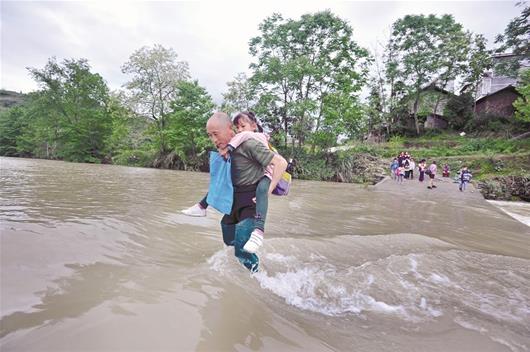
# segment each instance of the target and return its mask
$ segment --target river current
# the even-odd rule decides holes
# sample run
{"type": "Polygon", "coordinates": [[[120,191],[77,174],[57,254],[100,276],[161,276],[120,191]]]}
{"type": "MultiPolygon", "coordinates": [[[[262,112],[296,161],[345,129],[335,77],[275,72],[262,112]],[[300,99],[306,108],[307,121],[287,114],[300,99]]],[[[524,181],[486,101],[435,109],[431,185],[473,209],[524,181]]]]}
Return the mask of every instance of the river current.
{"type": "Polygon", "coordinates": [[[209,208],[207,218],[186,217],[179,211],[199,201],[207,190],[209,174],[176,171],[0,157],[0,196],[1,292],[0,347],[2,351],[432,351],[530,351],[530,228],[528,224],[530,209],[526,203],[505,204],[485,201],[478,192],[458,192],[457,185],[440,180],[438,189],[430,190],[413,180],[400,185],[387,181],[375,187],[294,180],[290,195],[270,198],[264,245],[260,252],[262,270],[253,276],[236,262],[232,248],[224,247],[220,233],[220,214],[209,208]]]}

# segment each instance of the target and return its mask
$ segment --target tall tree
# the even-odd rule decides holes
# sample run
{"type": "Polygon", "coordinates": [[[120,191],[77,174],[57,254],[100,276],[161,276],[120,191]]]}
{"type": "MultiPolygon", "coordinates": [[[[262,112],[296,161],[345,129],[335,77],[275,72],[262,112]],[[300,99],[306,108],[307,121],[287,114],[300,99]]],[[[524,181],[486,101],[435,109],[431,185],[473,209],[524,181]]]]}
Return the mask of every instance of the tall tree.
{"type": "Polygon", "coordinates": [[[464,83],[468,84],[473,95],[473,116],[476,112],[476,102],[478,94],[478,86],[482,79],[484,72],[492,67],[493,64],[490,51],[486,49],[487,41],[484,36],[479,34],[480,35],[475,35],[471,43],[469,53],[468,51],[467,69],[467,73],[464,77],[464,83]]]}
{"type": "MultiPolygon", "coordinates": [[[[301,147],[312,133],[317,133],[324,125],[324,120],[332,118],[324,115],[343,104],[336,104],[336,99],[326,99],[326,96],[339,94],[355,101],[366,75],[367,51],[356,44],[352,39],[353,30],[348,23],[328,11],[303,15],[300,20],[284,20],[279,13],[267,18],[258,26],[261,34],[250,41],[250,53],[257,59],[250,66],[253,71],[251,81],[256,88],[259,109],[274,111],[278,113],[270,123],[275,127],[281,126],[285,144],[287,144],[287,135],[293,135],[301,147]],[[327,107],[326,104],[334,104],[327,107]]],[[[333,113],[334,118],[340,119],[346,116],[339,111],[338,115],[333,113]]]]}
{"type": "Polygon", "coordinates": [[[526,69],[521,75],[521,77],[517,91],[522,95],[512,104],[516,110],[515,117],[521,121],[530,122],[530,69],[526,69]]]}
{"type": "Polygon", "coordinates": [[[16,106],[0,112],[0,155],[5,156],[17,156],[24,155],[25,151],[17,148],[17,141],[19,141],[28,127],[28,122],[26,116],[26,110],[24,106],[16,106]]]}
{"type": "MultiPolygon", "coordinates": [[[[505,60],[504,60],[497,65],[496,69],[500,72],[516,77],[521,66],[521,61],[525,59],[530,61],[530,5],[523,8],[521,15],[509,22],[503,34],[498,35],[495,42],[501,45],[497,48],[497,52],[502,53],[509,51],[515,55],[515,57],[505,60]]],[[[526,2],[521,2],[516,5],[519,6],[524,6],[526,2]]]]}
{"type": "MultiPolygon", "coordinates": [[[[454,83],[456,78],[466,73],[468,68],[468,58],[473,34],[468,31],[464,31],[462,25],[454,22],[450,17],[445,18],[446,24],[446,30],[440,34],[440,43],[437,49],[438,53],[437,57],[438,61],[437,63],[438,69],[437,76],[435,79],[435,85],[443,89],[447,89],[450,82],[454,83]]],[[[433,108],[433,114],[438,114],[438,110],[442,97],[439,93],[433,108]]]]}
{"type": "Polygon", "coordinates": [[[46,157],[55,157],[73,161],[92,162],[101,160],[104,155],[105,140],[111,132],[111,123],[106,108],[109,97],[109,91],[102,77],[98,74],[90,72],[90,67],[86,59],[68,59],[59,64],[55,58],[51,58],[43,69],[29,68],[30,72],[39,85],[41,89],[35,96],[31,108],[30,116],[39,128],[35,130],[33,136],[35,145],[46,145],[46,157]]]}
{"type": "Polygon", "coordinates": [[[221,110],[229,114],[229,115],[239,111],[246,111],[251,110],[251,108],[255,103],[253,99],[253,93],[252,88],[248,79],[245,73],[239,73],[234,79],[233,81],[227,82],[228,90],[227,92],[223,94],[223,104],[222,102],[221,110]]]}
{"type": "Polygon", "coordinates": [[[178,56],[172,48],[167,49],[158,44],[153,47],[143,47],[132,54],[127,62],[122,67],[122,72],[126,74],[132,75],[132,79],[124,85],[128,92],[129,101],[131,106],[135,112],[151,119],[155,122],[157,136],[160,141],[159,148],[159,152],[163,154],[168,151],[168,144],[163,138],[166,125],[166,116],[170,110],[170,104],[176,98],[178,82],[190,79],[188,63],[184,61],[177,61],[178,56]]]}
{"type": "Polygon", "coordinates": [[[207,120],[211,115],[215,106],[206,89],[200,86],[197,81],[180,81],[177,86],[177,90],[175,99],[171,104],[171,112],[168,117],[167,141],[172,151],[178,158],[183,169],[188,170],[197,170],[201,165],[201,157],[210,145],[208,138],[204,131],[207,120]]]}
{"type": "Polygon", "coordinates": [[[454,21],[453,17],[449,15],[444,15],[440,17],[433,15],[426,16],[422,15],[408,15],[396,21],[392,27],[392,33],[389,43],[389,51],[393,54],[387,61],[387,71],[392,72],[394,81],[401,81],[413,103],[412,111],[417,134],[420,133],[418,114],[418,109],[420,105],[421,90],[428,84],[440,80],[447,82],[455,76],[461,66],[467,47],[466,35],[462,31],[462,26],[454,21]]]}
{"type": "Polygon", "coordinates": [[[107,105],[107,109],[112,125],[112,132],[105,143],[106,147],[106,153],[109,157],[113,158],[123,153],[128,154],[140,148],[147,143],[148,137],[145,132],[150,124],[149,120],[142,116],[139,116],[130,109],[125,102],[126,99],[121,92],[115,92],[110,95],[109,103],[107,105]]]}

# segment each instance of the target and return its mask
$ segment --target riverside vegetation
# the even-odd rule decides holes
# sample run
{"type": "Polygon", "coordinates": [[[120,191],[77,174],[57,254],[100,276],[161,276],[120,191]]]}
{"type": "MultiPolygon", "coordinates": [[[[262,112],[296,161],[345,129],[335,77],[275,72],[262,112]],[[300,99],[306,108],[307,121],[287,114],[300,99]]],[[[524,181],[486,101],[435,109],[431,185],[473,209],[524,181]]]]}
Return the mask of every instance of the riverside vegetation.
{"type": "MultiPolygon", "coordinates": [[[[404,149],[416,157],[449,164],[455,173],[464,163],[470,168],[484,195],[488,198],[529,200],[530,148],[529,138],[518,138],[530,130],[530,70],[520,70],[518,59],[504,68],[518,78],[518,99],[514,102],[515,114],[509,118],[491,115],[480,116],[475,113],[472,95],[451,96],[443,111],[450,127],[444,131],[423,129],[427,115],[438,114],[442,101],[437,97],[428,100],[422,91],[426,85],[444,87],[451,81],[461,81],[473,91],[477,89],[483,72],[492,67],[491,54],[482,35],[467,31],[450,16],[405,16],[394,23],[389,41],[381,58],[358,45],[352,38],[353,29],[348,23],[329,11],[303,15],[299,20],[285,19],[276,13],[259,24],[259,34],[249,41],[251,77],[240,73],[229,83],[221,105],[216,105],[205,88],[192,78],[187,62],[178,60],[174,50],[157,45],[139,48],[122,67],[122,72],[130,78],[121,90],[111,92],[102,76],[92,71],[87,59],[67,59],[61,62],[51,57],[43,68],[29,68],[29,72],[39,86],[39,90],[25,95],[7,91],[0,91],[0,155],[199,171],[208,171],[208,152],[211,146],[204,131],[205,122],[214,110],[229,112],[254,110],[271,134],[271,141],[285,158],[295,158],[294,178],[346,182],[375,183],[387,175],[391,158],[404,149]],[[366,136],[383,135],[383,143],[366,143],[366,136]],[[364,86],[370,91],[368,98],[361,100],[360,93],[364,86]],[[413,49],[418,46],[425,48],[420,53],[413,49]],[[458,135],[461,131],[467,131],[465,138],[458,135]]],[[[524,26],[530,14],[530,8],[526,7],[497,40],[501,51],[509,50],[523,60],[530,60],[529,28],[524,26]]]]}

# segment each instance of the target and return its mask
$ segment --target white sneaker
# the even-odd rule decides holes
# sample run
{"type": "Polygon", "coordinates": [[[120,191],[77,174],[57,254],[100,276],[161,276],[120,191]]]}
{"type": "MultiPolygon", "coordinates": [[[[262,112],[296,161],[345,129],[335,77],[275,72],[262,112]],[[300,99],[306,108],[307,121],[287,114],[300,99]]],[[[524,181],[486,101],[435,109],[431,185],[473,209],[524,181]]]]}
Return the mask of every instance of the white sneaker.
{"type": "Polygon", "coordinates": [[[206,209],[201,208],[198,203],[192,206],[192,207],[182,210],[182,213],[188,216],[199,217],[205,217],[206,215],[206,209]]]}
{"type": "Polygon", "coordinates": [[[256,253],[260,246],[262,245],[263,241],[263,232],[257,229],[252,232],[250,237],[248,241],[245,244],[243,248],[246,252],[251,253],[256,253]]]}

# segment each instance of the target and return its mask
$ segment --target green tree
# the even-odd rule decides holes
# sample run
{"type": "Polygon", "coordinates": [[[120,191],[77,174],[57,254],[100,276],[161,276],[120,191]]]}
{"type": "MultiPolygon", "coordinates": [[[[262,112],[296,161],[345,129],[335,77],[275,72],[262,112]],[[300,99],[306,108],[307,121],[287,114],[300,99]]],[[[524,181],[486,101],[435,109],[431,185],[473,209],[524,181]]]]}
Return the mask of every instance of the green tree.
{"type": "Polygon", "coordinates": [[[223,102],[220,109],[230,115],[236,112],[250,110],[255,103],[253,100],[253,92],[249,81],[245,73],[239,73],[234,79],[233,81],[227,82],[228,90],[227,92],[223,94],[223,102]]]}
{"type": "MultiPolygon", "coordinates": [[[[26,110],[24,106],[16,106],[1,112],[0,113],[0,155],[5,156],[21,156],[25,154],[24,151],[17,148],[17,141],[19,141],[28,127],[28,123],[26,117],[26,110]]],[[[25,155],[30,155],[30,152],[25,155]]]]}
{"type": "Polygon", "coordinates": [[[67,59],[60,64],[52,57],[43,69],[29,68],[30,72],[41,88],[32,101],[28,116],[34,128],[33,132],[27,134],[26,142],[39,146],[41,150],[35,153],[42,154],[45,147],[46,157],[55,157],[71,161],[90,162],[100,161],[104,157],[105,140],[111,132],[111,122],[107,113],[106,107],[109,97],[108,89],[102,77],[98,74],[90,72],[90,67],[86,59],[67,59]]]}
{"type": "Polygon", "coordinates": [[[287,145],[287,136],[291,134],[298,142],[298,147],[302,146],[311,134],[318,134],[332,118],[342,119],[347,115],[334,111],[345,104],[337,104],[337,99],[325,99],[329,96],[347,97],[355,101],[366,76],[367,51],[356,44],[352,39],[353,30],[348,23],[327,11],[303,15],[300,20],[284,20],[281,15],[275,14],[267,18],[259,25],[260,35],[250,40],[250,53],[257,59],[250,66],[253,71],[251,81],[257,92],[257,111],[270,111],[264,119],[267,124],[272,126],[273,130],[280,129],[284,137],[284,144],[287,145]]]}
{"type": "MultiPolygon", "coordinates": [[[[435,85],[443,89],[447,89],[449,82],[454,82],[456,78],[467,73],[468,67],[468,59],[473,37],[472,33],[468,31],[464,31],[462,25],[451,21],[451,18],[446,18],[447,25],[445,30],[440,35],[440,43],[437,48],[438,53],[437,58],[438,62],[436,64],[438,67],[437,77],[435,79],[435,85]]],[[[438,94],[432,112],[436,115],[443,95],[438,94]]]]}
{"type": "Polygon", "coordinates": [[[468,121],[470,121],[473,117],[473,107],[474,99],[473,94],[471,92],[458,95],[452,95],[448,101],[445,107],[444,112],[444,116],[448,117],[448,122],[450,126],[454,129],[460,129],[464,127],[468,121]]]}
{"type": "MultiPolygon", "coordinates": [[[[526,6],[518,17],[512,19],[507,26],[503,34],[498,35],[495,42],[501,45],[495,51],[502,53],[509,51],[517,56],[503,61],[498,64],[496,68],[497,71],[511,76],[516,77],[521,66],[521,61],[525,59],[530,61],[530,6],[526,6]]],[[[525,2],[521,2],[516,5],[519,6],[523,6],[525,2]]]]}
{"type": "Polygon", "coordinates": [[[530,69],[526,69],[522,74],[518,85],[517,90],[521,95],[513,104],[514,108],[516,109],[515,116],[518,120],[525,122],[530,122],[530,69]]]}
{"type": "Polygon", "coordinates": [[[139,149],[147,145],[148,137],[146,133],[147,129],[151,123],[147,118],[138,115],[127,107],[126,103],[124,103],[125,99],[121,93],[112,93],[106,108],[112,124],[112,132],[108,137],[106,143],[106,155],[113,160],[117,159],[121,160],[123,156],[127,156],[133,154],[139,149]]]}
{"type": "Polygon", "coordinates": [[[475,115],[476,103],[478,91],[477,92],[478,84],[481,82],[484,72],[492,67],[492,62],[491,53],[486,49],[487,41],[483,35],[475,35],[471,43],[469,53],[468,51],[467,75],[464,75],[464,83],[468,84],[473,95],[472,105],[473,107],[473,115],[475,115]]]}
{"type": "Polygon", "coordinates": [[[215,105],[205,89],[199,85],[197,81],[190,82],[182,81],[177,84],[177,91],[175,99],[171,104],[172,111],[168,116],[167,140],[173,152],[178,158],[184,170],[198,170],[204,162],[206,149],[211,146],[205,131],[206,122],[213,112],[215,105]]]}
{"type": "Polygon", "coordinates": [[[170,110],[170,103],[176,99],[178,83],[189,79],[189,72],[188,63],[184,61],[177,61],[178,56],[173,49],[167,49],[160,45],[156,45],[152,48],[148,47],[143,47],[132,54],[127,62],[122,67],[122,72],[126,74],[132,75],[132,79],[124,85],[127,91],[129,105],[137,114],[150,118],[155,124],[153,129],[159,144],[157,148],[162,155],[169,151],[169,147],[167,142],[164,138],[167,126],[166,117],[170,110]]]}
{"type": "Polygon", "coordinates": [[[396,90],[406,88],[406,93],[413,103],[412,112],[414,119],[417,134],[420,133],[418,114],[422,89],[428,84],[438,81],[444,84],[455,77],[462,70],[468,47],[468,35],[463,32],[461,25],[455,22],[453,17],[449,15],[438,17],[434,15],[408,15],[396,21],[392,27],[392,32],[388,47],[388,51],[387,68],[396,90]]]}

